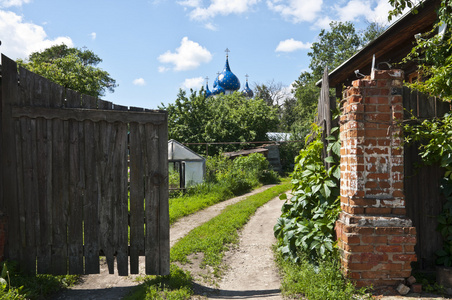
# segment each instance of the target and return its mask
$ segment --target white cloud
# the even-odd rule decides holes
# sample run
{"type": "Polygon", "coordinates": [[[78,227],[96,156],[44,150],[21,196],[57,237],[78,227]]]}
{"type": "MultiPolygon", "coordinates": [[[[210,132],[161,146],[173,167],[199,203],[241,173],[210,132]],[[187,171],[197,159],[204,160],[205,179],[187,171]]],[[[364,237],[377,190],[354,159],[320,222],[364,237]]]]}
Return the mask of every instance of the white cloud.
{"type": "Polygon", "coordinates": [[[295,23],[299,23],[304,21],[311,22],[315,20],[320,12],[322,8],[323,0],[310,1],[296,0],[268,0],[267,5],[269,9],[280,14],[285,18],[295,23]]]}
{"type": "Polygon", "coordinates": [[[95,40],[97,36],[96,32],[92,32],[90,35],[92,40],[95,40]]]}
{"type": "Polygon", "coordinates": [[[162,73],[166,72],[170,70],[171,69],[163,66],[159,66],[158,68],[158,72],[162,73]]]}
{"type": "MultiPolygon", "coordinates": [[[[173,64],[173,69],[176,71],[183,71],[195,69],[203,63],[208,63],[212,58],[212,54],[208,50],[197,43],[192,41],[187,38],[189,37],[184,37],[179,48],[177,48],[175,52],[168,51],[158,57],[158,60],[162,63],[166,63],[173,64]]],[[[159,68],[159,71],[164,69],[159,68]]]]}
{"type": "Polygon", "coordinates": [[[142,78],[138,78],[134,80],[133,79],[133,84],[139,86],[144,86],[146,85],[146,81],[142,78]]]}
{"type": "Polygon", "coordinates": [[[204,78],[202,77],[197,77],[195,78],[189,78],[184,81],[181,86],[184,89],[199,89],[203,86],[204,78]]]}
{"type": "Polygon", "coordinates": [[[182,1],[177,1],[178,4],[182,6],[189,7],[197,7],[201,5],[201,0],[186,0],[182,1]]]}
{"type": "Polygon", "coordinates": [[[0,0],[0,7],[7,7],[18,6],[22,6],[24,4],[31,2],[31,0],[0,0]]]}
{"type": "Polygon", "coordinates": [[[207,23],[203,26],[207,29],[213,31],[217,31],[218,29],[218,28],[215,24],[208,22],[210,23],[207,23]]]}
{"type": "Polygon", "coordinates": [[[241,14],[246,12],[250,10],[252,6],[261,1],[259,0],[211,0],[209,6],[203,8],[201,1],[195,0],[187,0],[178,2],[179,4],[192,9],[189,15],[192,20],[202,21],[207,20],[213,18],[218,15],[241,14]]]}
{"type": "Polygon", "coordinates": [[[300,41],[295,40],[292,38],[280,42],[277,47],[275,51],[278,52],[291,52],[303,49],[310,49],[312,45],[311,43],[304,43],[300,41]]]}
{"type": "Polygon", "coordinates": [[[377,22],[383,24],[388,24],[388,13],[391,9],[391,6],[387,0],[350,0],[344,5],[340,6],[336,5],[335,8],[341,21],[354,21],[358,18],[363,17],[369,22],[377,22]]]}
{"type": "Polygon", "coordinates": [[[1,51],[12,59],[25,58],[33,52],[40,51],[52,46],[55,45],[65,44],[69,47],[73,47],[73,43],[70,37],[58,37],[54,39],[48,39],[43,27],[30,23],[24,22],[22,16],[16,15],[15,13],[6,11],[0,10],[0,28],[2,45],[1,47],[1,51]]]}

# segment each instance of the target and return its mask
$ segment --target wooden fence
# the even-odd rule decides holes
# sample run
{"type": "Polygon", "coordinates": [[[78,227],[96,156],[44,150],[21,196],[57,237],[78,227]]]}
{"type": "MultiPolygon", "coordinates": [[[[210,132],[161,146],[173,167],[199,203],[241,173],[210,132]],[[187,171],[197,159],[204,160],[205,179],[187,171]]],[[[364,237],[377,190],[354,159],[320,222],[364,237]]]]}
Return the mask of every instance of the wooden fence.
{"type": "Polygon", "coordinates": [[[66,89],[22,68],[17,72],[17,64],[2,54],[0,162],[1,188],[0,211],[6,216],[8,227],[5,251],[5,258],[19,261],[20,269],[29,274],[41,273],[60,274],[88,274],[99,273],[99,255],[105,255],[110,273],[114,273],[115,257],[118,275],[127,275],[130,255],[130,274],[138,273],[138,256],[144,254],[146,258],[146,274],[169,274],[169,217],[168,213],[167,116],[166,112],[123,107],[66,89]],[[128,173],[130,166],[130,184],[128,173]]]}
{"type": "MultiPolygon", "coordinates": [[[[430,270],[434,269],[435,263],[435,252],[442,247],[442,238],[440,234],[436,229],[438,224],[437,217],[441,212],[444,199],[440,193],[439,184],[444,172],[439,166],[422,166],[422,160],[419,155],[418,145],[404,146],[404,188],[407,216],[412,220],[417,232],[417,244],[415,248],[417,256],[417,268],[421,270],[430,270]]],[[[405,86],[403,90],[404,119],[409,120],[412,115],[421,120],[439,117],[450,111],[450,104],[441,101],[433,97],[429,97],[416,91],[412,91],[405,86]]]]}

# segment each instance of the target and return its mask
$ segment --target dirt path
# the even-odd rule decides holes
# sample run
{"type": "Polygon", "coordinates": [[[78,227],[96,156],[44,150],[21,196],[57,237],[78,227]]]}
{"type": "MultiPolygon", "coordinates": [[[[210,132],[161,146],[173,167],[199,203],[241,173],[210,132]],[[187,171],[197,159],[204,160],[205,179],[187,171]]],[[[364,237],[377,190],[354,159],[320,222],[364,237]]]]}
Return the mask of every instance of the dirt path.
{"type": "Polygon", "coordinates": [[[258,209],[256,213],[246,225],[241,233],[238,247],[227,253],[225,257],[224,261],[228,268],[227,272],[219,284],[218,290],[212,292],[207,295],[209,299],[238,299],[254,298],[265,299],[282,299],[280,291],[280,278],[273,257],[272,245],[276,242],[273,233],[273,227],[281,213],[281,207],[283,203],[279,198],[275,198],[258,209]]]}
{"type": "MultiPolygon", "coordinates": [[[[84,299],[88,300],[121,299],[131,291],[135,286],[139,284],[135,279],[139,276],[144,276],[144,257],[140,257],[140,274],[123,277],[118,276],[115,269],[115,274],[109,274],[107,266],[105,262],[101,263],[100,270],[100,274],[88,275],[82,276],[82,282],[73,288],[65,290],[59,293],[52,298],[54,300],[72,300],[84,299]]],[[[259,193],[269,188],[274,185],[266,185],[241,196],[230,199],[217,204],[189,216],[182,218],[171,226],[170,231],[170,245],[173,246],[175,242],[184,236],[190,231],[218,215],[227,206],[238,202],[253,194],[259,193]]]]}

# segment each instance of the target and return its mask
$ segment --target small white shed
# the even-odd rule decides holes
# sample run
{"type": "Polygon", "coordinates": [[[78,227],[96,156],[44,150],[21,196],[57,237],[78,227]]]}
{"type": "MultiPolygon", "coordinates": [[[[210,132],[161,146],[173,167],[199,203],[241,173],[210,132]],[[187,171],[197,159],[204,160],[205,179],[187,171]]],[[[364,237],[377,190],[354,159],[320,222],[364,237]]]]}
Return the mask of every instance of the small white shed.
{"type": "Polygon", "coordinates": [[[172,169],[178,170],[180,174],[180,188],[184,188],[198,184],[203,182],[205,173],[205,169],[206,159],[180,143],[172,139],[168,141],[168,156],[169,168],[172,169]]]}

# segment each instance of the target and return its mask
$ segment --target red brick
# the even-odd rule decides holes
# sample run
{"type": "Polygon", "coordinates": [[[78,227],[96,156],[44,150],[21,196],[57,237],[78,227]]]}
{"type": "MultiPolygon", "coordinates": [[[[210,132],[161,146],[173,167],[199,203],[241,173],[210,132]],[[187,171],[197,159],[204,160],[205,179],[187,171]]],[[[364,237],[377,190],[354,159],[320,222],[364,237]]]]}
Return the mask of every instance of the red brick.
{"type": "Polygon", "coordinates": [[[354,233],[362,235],[368,235],[373,234],[375,229],[372,227],[367,227],[349,226],[344,226],[344,232],[349,233],[354,233]]]}
{"type": "Polygon", "coordinates": [[[352,205],[363,206],[372,206],[376,204],[376,200],[374,199],[368,199],[356,198],[352,198],[349,200],[349,204],[352,205]]]}
{"type": "Polygon", "coordinates": [[[406,215],[406,209],[404,208],[393,208],[392,210],[392,214],[399,215],[406,215]]]}
{"type": "Polygon", "coordinates": [[[344,268],[345,268],[351,271],[365,271],[370,270],[379,264],[377,262],[371,263],[354,263],[348,262],[344,264],[344,268]]]}
{"type": "Polygon", "coordinates": [[[404,228],[396,227],[377,227],[375,231],[377,235],[398,235],[403,234],[405,233],[404,228]]]}
{"type": "Polygon", "coordinates": [[[377,107],[377,111],[380,112],[387,113],[391,112],[391,107],[388,105],[378,105],[377,107]]]}
{"type": "Polygon", "coordinates": [[[416,246],[414,245],[404,245],[404,249],[405,253],[414,253],[415,251],[414,247],[416,246]]]}
{"type": "Polygon", "coordinates": [[[354,254],[349,254],[350,260],[351,262],[362,263],[370,263],[386,261],[388,260],[388,256],[386,254],[366,253],[352,253],[354,254]]]}
{"type": "Polygon", "coordinates": [[[403,266],[403,264],[401,263],[387,263],[383,264],[380,264],[377,268],[377,270],[381,270],[396,271],[402,270],[403,266]]]}
{"type": "Polygon", "coordinates": [[[375,249],[378,252],[382,252],[386,253],[389,252],[393,252],[398,253],[403,252],[403,247],[400,245],[379,245],[381,246],[376,246],[375,249]]]}
{"type": "Polygon", "coordinates": [[[389,244],[415,244],[416,242],[416,237],[414,236],[409,235],[405,236],[393,236],[389,238],[389,244]]]}
{"type": "Polygon", "coordinates": [[[373,252],[374,248],[374,246],[372,245],[348,245],[344,244],[343,247],[344,250],[350,252],[350,253],[357,252],[373,252]]]}
{"type": "Polygon", "coordinates": [[[388,272],[382,271],[381,272],[377,271],[366,271],[361,273],[361,278],[366,279],[389,279],[388,274],[388,272]]]}
{"type": "Polygon", "coordinates": [[[396,277],[403,278],[407,278],[411,276],[411,271],[407,270],[403,271],[395,271],[391,272],[391,277],[394,278],[398,278],[396,277]]]}
{"type": "MultiPolygon", "coordinates": [[[[366,208],[365,209],[365,213],[368,214],[382,215],[383,214],[391,214],[392,209],[387,207],[368,207],[366,208]]],[[[381,191],[379,191],[377,192],[381,193],[381,191]]]]}
{"type": "Polygon", "coordinates": [[[362,243],[367,244],[386,244],[387,242],[387,237],[385,236],[362,236],[361,239],[362,243]]]}
{"type": "Polygon", "coordinates": [[[413,235],[415,236],[417,232],[416,231],[416,227],[405,227],[404,229],[404,233],[407,234],[413,235]]]}
{"type": "Polygon", "coordinates": [[[417,256],[414,254],[397,254],[393,255],[393,260],[396,261],[409,261],[409,262],[413,261],[417,261],[417,256]]]}
{"type": "Polygon", "coordinates": [[[346,234],[342,236],[342,238],[343,242],[349,244],[349,245],[354,244],[360,244],[360,237],[356,235],[348,235],[346,234]]]}
{"type": "Polygon", "coordinates": [[[375,105],[365,105],[365,112],[376,112],[377,110],[377,106],[375,105]]]}

